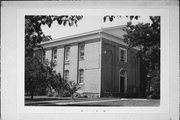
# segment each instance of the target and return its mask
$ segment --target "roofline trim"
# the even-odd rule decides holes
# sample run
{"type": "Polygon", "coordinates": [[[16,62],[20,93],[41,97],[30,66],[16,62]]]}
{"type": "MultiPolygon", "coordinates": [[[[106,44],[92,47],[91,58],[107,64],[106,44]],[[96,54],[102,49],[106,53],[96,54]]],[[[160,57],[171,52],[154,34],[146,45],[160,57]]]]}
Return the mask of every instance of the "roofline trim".
{"type": "MultiPolygon", "coordinates": [[[[100,29],[87,32],[77,34],[64,37],[60,38],[54,39],[53,40],[40,43],[40,45],[42,45],[49,44],[54,42],[61,41],[65,40],[79,37],[93,34],[104,32],[106,32],[106,30],[108,30],[116,28],[123,28],[127,26],[125,25],[121,25],[119,26],[115,26],[111,27],[103,28],[100,29]]],[[[119,38],[121,39],[123,39],[115,35],[111,34],[107,32],[109,34],[119,38]]]]}
{"type": "Polygon", "coordinates": [[[62,41],[69,39],[75,38],[82,37],[94,34],[101,33],[102,31],[102,29],[97,29],[99,30],[96,30],[88,32],[78,34],[64,37],[55,39],[53,40],[40,43],[40,45],[43,45],[52,43],[62,41]]]}

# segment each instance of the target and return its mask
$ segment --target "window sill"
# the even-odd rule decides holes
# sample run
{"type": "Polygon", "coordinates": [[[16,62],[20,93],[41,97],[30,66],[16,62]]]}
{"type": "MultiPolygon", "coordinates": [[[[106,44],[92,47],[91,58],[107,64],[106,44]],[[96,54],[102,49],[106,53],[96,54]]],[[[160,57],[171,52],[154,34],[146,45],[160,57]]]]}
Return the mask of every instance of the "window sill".
{"type": "Polygon", "coordinates": [[[65,62],[65,65],[69,65],[71,63],[69,62],[65,62]]]}
{"type": "Polygon", "coordinates": [[[80,59],[78,60],[80,61],[84,61],[86,59],[82,58],[80,59]]]}
{"type": "Polygon", "coordinates": [[[79,85],[84,85],[84,83],[79,83],[79,85]]]}
{"type": "Polygon", "coordinates": [[[65,62],[70,62],[69,58],[68,60],[65,60],[65,62]]]}
{"type": "Polygon", "coordinates": [[[119,61],[123,63],[127,63],[127,61],[119,61]]]}
{"type": "Polygon", "coordinates": [[[70,64],[70,60],[65,60],[65,64],[70,64]]]}
{"type": "Polygon", "coordinates": [[[122,65],[127,65],[128,63],[129,62],[125,62],[119,61],[119,64],[122,65]]]}

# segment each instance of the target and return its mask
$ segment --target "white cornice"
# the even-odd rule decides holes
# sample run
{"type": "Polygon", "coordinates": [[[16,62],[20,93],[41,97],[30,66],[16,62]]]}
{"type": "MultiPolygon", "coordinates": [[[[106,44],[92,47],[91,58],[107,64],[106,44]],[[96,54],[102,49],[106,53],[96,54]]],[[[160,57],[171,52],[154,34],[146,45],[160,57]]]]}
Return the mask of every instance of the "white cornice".
{"type": "Polygon", "coordinates": [[[65,44],[67,40],[68,41],[71,41],[73,43],[78,41],[80,41],[76,39],[81,39],[87,37],[89,39],[91,35],[92,37],[97,34],[100,36],[96,36],[100,38],[102,36],[101,33],[105,33],[111,35],[111,36],[115,36],[116,38],[123,39],[113,34],[106,31],[107,30],[118,28],[125,27],[123,26],[113,26],[115,27],[103,28],[96,30],[88,32],[78,34],[69,36],[56,39],[49,41],[43,42],[39,45],[45,46],[51,44],[57,43],[61,44],[65,44]]]}
{"type": "MultiPolygon", "coordinates": [[[[85,36],[81,35],[76,36],[73,38],[72,36],[64,38],[61,38],[54,41],[49,41],[45,43],[41,44],[45,49],[55,47],[66,45],[71,44],[83,42],[93,40],[99,40],[97,39],[101,40],[98,38],[105,38],[116,43],[126,46],[127,46],[129,45],[122,41],[124,40],[118,36],[116,36],[110,33],[102,31],[98,31],[91,33],[83,35],[85,36]]],[[[137,47],[133,47],[134,49],[139,50],[141,50],[137,47]]]]}
{"type": "MultiPolygon", "coordinates": [[[[125,26],[121,25],[123,26],[116,26],[108,28],[100,28],[102,29],[92,31],[79,34],[69,36],[61,38],[56,39],[49,41],[44,42],[39,45],[41,45],[45,48],[47,48],[61,46],[69,44],[77,43],[82,42],[93,40],[97,39],[98,41],[98,38],[105,38],[116,43],[126,46],[128,46],[123,40],[123,38],[107,31],[108,30],[119,28],[124,28],[125,26]]],[[[139,49],[137,48],[136,48],[134,49],[139,49]]]]}
{"type": "Polygon", "coordinates": [[[126,46],[128,46],[124,41],[123,43],[123,39],[118,36],[115,36],[109,33],[105,32],[103,32],[102,35],[102,37],[108,39],[106,40],[112,41],[119,44],[126,46]]]}
{"type": "Polygon", "coordinates": [[[40,44],[44,47],[42,48],[47,48],[52,47],[61,46],[70,44],[83,42],[97,39],[101,37],[99,33],[99,32],[94,33],[96,32],[93,33],[84,35],[73,37],[72,36],[67,38],[62,38],[64,39],[61,38],[54,41],[54,40],[46,42],[47,43],[45,43],[40,44]]]}
{"type": "Polygon", "coordinates": [[[110,27],[104,28],[101,29],[104,31],[115,29],[119,28],[122,29],[126,27],[126,25],[119,25],[117,26],[110,27]]]}
{"type": "Polygon", "coordinates": [[[45,46],[44,45],[58,42],[62,42],[68,40],[73,40],[72,42],[76,41],[75,40],[76,39],[89,36],[92,35],[98,34],[98,33],[102,32],[102,29],[97,30],[93,31],[92,31],[78,34],[69,36],[56,39],[49,41],[43,42],[39,45],[45,46]]]}

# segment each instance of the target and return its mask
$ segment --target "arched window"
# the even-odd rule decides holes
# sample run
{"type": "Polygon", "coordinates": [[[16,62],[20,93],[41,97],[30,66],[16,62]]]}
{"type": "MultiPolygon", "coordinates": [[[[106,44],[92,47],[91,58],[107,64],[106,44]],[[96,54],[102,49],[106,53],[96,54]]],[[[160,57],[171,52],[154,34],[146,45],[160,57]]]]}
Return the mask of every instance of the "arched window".
{"type": "Polygon", "coordinates": [[[65,70],[64,79],[68,81],[69,81],[69,70],[65,70]]]}
{"type": "Polygon", "coordinates": [[[123,70],[120,70],[120,75],[121,77],[125,77],[125,70],[121,69],[123,70]]]}
{"type": "Polygon", "coordinates": [[[84,71],[85,70],[81,69],[79,71],[79,78],[78,83],[84,83],[84,71]]]}

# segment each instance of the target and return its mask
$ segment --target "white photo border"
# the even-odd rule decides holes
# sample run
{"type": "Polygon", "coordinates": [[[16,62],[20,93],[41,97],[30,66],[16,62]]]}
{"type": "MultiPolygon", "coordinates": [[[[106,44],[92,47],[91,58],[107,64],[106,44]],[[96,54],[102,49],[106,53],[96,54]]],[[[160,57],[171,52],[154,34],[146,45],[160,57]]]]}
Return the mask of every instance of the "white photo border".
{"type": "Polygon", "coordinates": [[[62,119],[69,120],[84,119],[103,120],[108,119],[121,120],[178,120],[179,118],[179,6],[178,1],[165,0],[163,1],[153,1],[149,0],[145,1],[110,1],[106,0],[104,1],[57,1],[39,1],[35,2],[11,1],[3,1],[1,5],[1,29],[1,69],[2,74],[1,77],[1,118],[5,120],[12,120],[10,119],[19,120],[50,120],[48,119],[57,120],[62,119]],[[118,107],[122,110],[112,107],[105,107],[101,108],[97,107],[87,107],[79,109],[79,107],[66,107],[58,106],[59,108],[50,106],[50,107],[43,106],[40,108],[37,106],[24,106],[24,63],[24,41],[24,19],[25,15],[39,15],[40,13],[45,15],[49,14],[49,15],[53,14],[53,11],[60,11],[64,10],[62,14],[68,13],[72,14],[77,12],[77,7],[83,14],[83,10],[92,10],[97,11],[97,9],[103,9],[108,16],[108,9],[111,15],[121,9],[122,14],[121,15],[129,13],[129,15],[136,15],[142,13],[146,15],[160,15],[161,17],[161,79],[166,82],[161,83],[161,96],[160,107],[118,107]],[[127,11],[127,13],[123,12],[127,11]]]}

